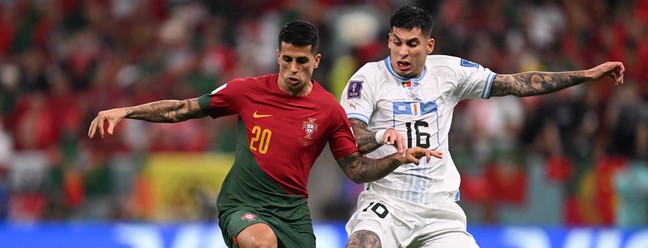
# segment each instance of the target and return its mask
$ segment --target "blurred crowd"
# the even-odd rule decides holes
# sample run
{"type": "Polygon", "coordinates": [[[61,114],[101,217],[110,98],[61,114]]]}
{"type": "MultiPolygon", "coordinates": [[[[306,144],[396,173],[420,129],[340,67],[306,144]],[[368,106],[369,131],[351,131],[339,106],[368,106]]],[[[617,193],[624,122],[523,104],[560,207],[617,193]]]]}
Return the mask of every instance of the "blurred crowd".
{"type": "MultiPolygon", "coordinates": [[[[586,69],[607,61],[622,61],[625,66],[625,85],[616,88],[608,78],[544,96],[524,98],[507,97],[464,101],[456,109],[450,139],[451,152],[462,174],[462,202],[471,223],[598,225],[636,226],[648,224],[648,0],[493,0],[489,1],[469,0],[423,1],[405,0],[277,0],[209,1],[185,0],[0,0],[0,219],[15,222],[46,220],[147,220],[141,199],[146,180],[141,173],[147,157],[158,152],[233,152],[235,117],[212,120],[208,118],[173,124],[154,124],[131,120],[123,121],[112,137],[87,139],[88,124],[100,110],[166,99],[182,99],[200,96],[235,78],[276,72],[277,33],[286,21],[302,18],[320,28],[322,61],[313,78],[338,97],[351,74],[364,63],[387,57],[388,19],[394,9],[409,3],[427,9],[435,18],[435,53],[459,56],[478,63],[500,74],[532,70],[557,71],[586,69]]],[[[348,182],[335,195],[315,198],[326,206],[313,213],[315,219],[344,219],[353,207],[358,186],[348,182]]]]}

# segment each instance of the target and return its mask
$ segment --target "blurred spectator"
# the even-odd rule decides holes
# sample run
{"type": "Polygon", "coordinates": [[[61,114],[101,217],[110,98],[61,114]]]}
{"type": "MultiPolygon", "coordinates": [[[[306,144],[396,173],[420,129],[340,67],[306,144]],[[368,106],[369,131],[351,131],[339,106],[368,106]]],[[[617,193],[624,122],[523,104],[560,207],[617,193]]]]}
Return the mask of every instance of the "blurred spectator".
{"type": "Polygon", "coordinates": [[[9,117],[8,127],[12,132],[14,139],[15,150],[25,150],[29,151],[38,150],[45,150],[57,144],[60,137],[60,131],[53,107],[48,100],[47,96],[42,92],[33,92],[20,99],[12,116],[9,117]]]}
{"type": "Polygon", "coordinates": [[[619,197],[619,204],[616,209],[614,224],[621,227],[630,227],[645,226],[648,221],[648,211],[646,207],[648,206],[648,165],[643,161],[634,160],[630,162],[626,168],[616,174],[614,178],[614,185],[619,197]]]}

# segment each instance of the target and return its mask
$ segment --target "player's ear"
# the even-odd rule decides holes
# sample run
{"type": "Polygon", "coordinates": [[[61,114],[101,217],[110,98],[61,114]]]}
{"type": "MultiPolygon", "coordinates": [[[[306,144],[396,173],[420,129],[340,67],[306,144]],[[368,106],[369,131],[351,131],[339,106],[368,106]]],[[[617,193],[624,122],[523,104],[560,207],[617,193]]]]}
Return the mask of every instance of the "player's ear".
{"type": "Polygon", "coordinates": [[[388,33],[388,49],[391,49],[392,43],[392,33],[390,33],[392,32],[388,33]]]}
{"type": "Polygon", "coordinates": [[[434,49],[435,44],[435,40],[432,38],[430,38],[427,45],[427,49],[426,51],[428,55],[432,54],[432,53],[434,49]]]}
{"type": "Polygon", "coordinates": [[[316,68],[318,67],[321,59],[321,54],[316,54],[314,58],[314,62],[313,67],[316,68]]]}

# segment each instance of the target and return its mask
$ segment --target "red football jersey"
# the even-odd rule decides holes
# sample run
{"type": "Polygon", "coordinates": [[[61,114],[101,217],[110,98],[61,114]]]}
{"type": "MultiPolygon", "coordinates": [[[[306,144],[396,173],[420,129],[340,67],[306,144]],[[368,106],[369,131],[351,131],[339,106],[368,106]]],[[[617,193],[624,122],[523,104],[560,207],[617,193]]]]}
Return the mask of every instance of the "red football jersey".
{"type": "Polygon", "coordinates": [[[307,96],[291,96],[280,90],[277,84],[278,74],[232,80],[211,93],[200,98],[201,108],[213,118],[226,115],[239,114],[239,129],[244,128],[246,139],[238,138],[237,160],[231,170],[255,171],[245,169],[246,166],[257,166],[289,194],[307,196],[307,182],[310,169],[328,141],[333,156],[337,159],[348,155],[358,150],[352,131],[344,110],[330,93],[313,80],[313,90],[307,96]],[[246,161],[238,158],[251,154],[256,163],[246,161]],[[245,145],[239,144],[248,141],[245,145]]]}

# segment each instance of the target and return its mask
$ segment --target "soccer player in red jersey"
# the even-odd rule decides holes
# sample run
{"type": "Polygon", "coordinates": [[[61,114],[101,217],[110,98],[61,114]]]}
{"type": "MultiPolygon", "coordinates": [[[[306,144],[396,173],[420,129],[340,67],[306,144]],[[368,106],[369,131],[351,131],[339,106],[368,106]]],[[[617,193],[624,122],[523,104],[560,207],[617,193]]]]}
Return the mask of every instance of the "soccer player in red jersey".
{"type": "Polygon", "coordinates": [[[277,56],[280,73],[232,80],[206,95],[197,98],[182,100],[163,100],[131,107],[116,108],[99,112],[90,125],[88,134],[91,139],[98,132],[104,138],[104,122],[108,123],[107,133],[112,134],[115,127],[125,118],[136,119],[154,122],[176,122],[209,116],[213,118],[238,114],[238,142],[235,162],[225,179],[217,201],[219,212],[219,224],[228,247],[315,247],[315,240],[307,200],[307,181],[311,167],[327,143],[339,165],[348,177],[357,183],[373,181],[381,178],[405,163],[418,163],[419,158],[441,157],[441,153],[417,147],[401,150],[380,159],[369,159],[360,155],[345,112],[332,95],[311,78],[320,61],[321,55],[317,53],[319,40],[317,31],[312,24],[302,21],[295,21],[287,24],[280,32],[277,56]]]}

